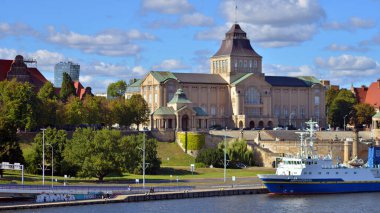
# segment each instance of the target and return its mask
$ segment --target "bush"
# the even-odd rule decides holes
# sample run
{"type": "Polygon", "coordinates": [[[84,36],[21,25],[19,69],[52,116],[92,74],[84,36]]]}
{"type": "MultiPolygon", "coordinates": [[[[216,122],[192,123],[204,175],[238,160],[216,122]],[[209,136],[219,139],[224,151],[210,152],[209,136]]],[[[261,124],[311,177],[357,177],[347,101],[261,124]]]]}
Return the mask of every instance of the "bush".
{"type": "Polygon", "coordinates": [[[187,150],[199,150],[204,146],[205,142],[205,136],[204,134],[189,132],[182,133],[184,132],[180,132],[176,134],[183,148],[187,150]]]}
{"type": "Polygon", "coordinates": [[[207,148],[209,149],[204,149],[200,151],[195,160],[196,163],[202,163],[206,165],[207,166],[214,165],[212,166],[220,168],[224,166],[223,162],[224,158],[223,151],[219,149],[215,149],[207,148]]]}

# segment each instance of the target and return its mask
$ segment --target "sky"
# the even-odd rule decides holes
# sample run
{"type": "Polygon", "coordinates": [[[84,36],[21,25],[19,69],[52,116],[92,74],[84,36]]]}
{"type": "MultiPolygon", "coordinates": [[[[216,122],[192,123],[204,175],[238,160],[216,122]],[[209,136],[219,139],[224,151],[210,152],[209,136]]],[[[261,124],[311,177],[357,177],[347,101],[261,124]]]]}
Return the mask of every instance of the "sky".
{"type": "Polygon", "coordinates": [[[0,59],[12,59],[19,54],[27,58],[37,59],[37,68],[52,82],[54,78],[54,65],[61,61],[71,61],[81,65],[80,80],[84,86],[91,86],[94,93],[105,93],[108,84],[120,80],[128,81],[132,78],[142,78],[149,70],[160,70],[176,72],[210,73],[209,59],[219,48],[226,32],[236,21],[247,34],[255,51],[263,57],[263,72],[267,75],[296,76],[312,75],[343,87],[368,85],[380,78],[380,0],[228,0],[68,0],[62,1],[40,0],[31,1],[23,0],[2,0],[0,14],[0,59]]]}

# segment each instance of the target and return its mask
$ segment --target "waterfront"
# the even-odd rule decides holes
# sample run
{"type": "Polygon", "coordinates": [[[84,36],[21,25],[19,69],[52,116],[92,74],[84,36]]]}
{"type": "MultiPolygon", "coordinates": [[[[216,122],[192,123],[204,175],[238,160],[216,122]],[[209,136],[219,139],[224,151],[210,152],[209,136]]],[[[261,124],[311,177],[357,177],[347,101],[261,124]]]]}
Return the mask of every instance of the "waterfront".
{"type": "MultiPolygon", "coordinates": [[[[278,212],[354,212],[377,212],[378,208],[377,204],[380,193],[358,193],[354,194],[338,194],[316,195],[285,196],[271,195],[266,194],[248,195],[187,199],[158,201],[125,203],[79,206],[75,206],[52,208],[36,209],[18,210],[17,212],[82,212],[179,212],[183,213],[190,212],[278,212]]],[[[5,211],[8,212],[16,212],[14,211],[5,211]]]]}

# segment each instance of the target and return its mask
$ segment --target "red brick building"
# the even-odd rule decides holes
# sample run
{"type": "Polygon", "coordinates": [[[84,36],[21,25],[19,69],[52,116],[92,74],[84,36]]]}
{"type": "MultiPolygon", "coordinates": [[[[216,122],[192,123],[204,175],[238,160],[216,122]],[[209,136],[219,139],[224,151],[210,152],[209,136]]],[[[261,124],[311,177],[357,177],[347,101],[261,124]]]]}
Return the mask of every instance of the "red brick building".
{"type": "Polygon", "coordinates": [[[352,87],[351,86],[351,91],[353,92],[359,103],[365,103],[369,104],[374,107],[377,112],[379,112],[380,108],[380,79],[379,79],[375,82],[371,83],[369,87],[364,86],[364,85],[358,88],[352,87]]]}

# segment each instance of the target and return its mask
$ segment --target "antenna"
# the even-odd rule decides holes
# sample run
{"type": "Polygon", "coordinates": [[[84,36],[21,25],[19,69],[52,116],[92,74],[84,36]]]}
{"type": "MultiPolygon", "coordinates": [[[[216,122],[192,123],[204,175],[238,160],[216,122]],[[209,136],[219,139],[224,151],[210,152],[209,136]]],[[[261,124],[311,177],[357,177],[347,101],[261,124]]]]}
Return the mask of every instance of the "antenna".
{"type": "Polygon", "coordinates": [[[237,24],[237,0],[234,0],[235,4],[235,18],[234,16],[235,20],[235,24],[237,24]]]}

